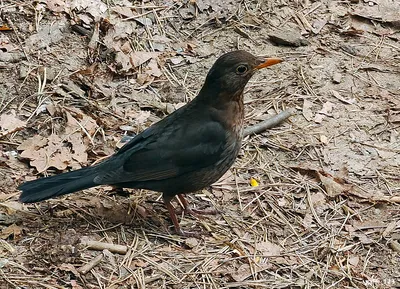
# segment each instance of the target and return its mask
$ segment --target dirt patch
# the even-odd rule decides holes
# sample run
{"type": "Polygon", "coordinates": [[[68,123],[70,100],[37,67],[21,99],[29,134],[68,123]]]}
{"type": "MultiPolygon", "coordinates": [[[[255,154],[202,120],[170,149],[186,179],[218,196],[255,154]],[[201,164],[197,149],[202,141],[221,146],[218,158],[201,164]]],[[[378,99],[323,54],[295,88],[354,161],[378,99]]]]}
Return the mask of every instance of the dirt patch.
{"type": "Polygon", "coordinates": [[[389,0],[367,1],[242,1],[230,0],[208,1],[70,1],[48,0],[39,2],[2,1],[0,8],[0,144],[2,150],[0,161],[0,288],[387,288],[400,287],[400,206],[400,23],[398,2],[389,0]],[[133,191],[127,196],[118,195],[109,187],[94,188],[58,199],[32,205],[18,204],[18,184],[38,177],[93,164],[114,152],[123,136],[136,134],[181,106],[195,96],[208,70],[219,55],[235,49],[244,49],[256,55],[283,57],[286,61],[255,76],[246,88],[246,125],[256,124],[287,108],[298,112],[283,124],[266,132],[246,137],[239,157],[230,172],[209,189],[188,196],[194,207],[218,209],[218,215],[200,219],[181,215],[181,226],[188,230],[206,232],[200,239],[182,238],[170,233],[172,226],[159,194],[142,190],[133,191]],[[88,240],[126,247],[126,254],[115,253],[112,247],[98,252],[85,246],[88,240]]]}

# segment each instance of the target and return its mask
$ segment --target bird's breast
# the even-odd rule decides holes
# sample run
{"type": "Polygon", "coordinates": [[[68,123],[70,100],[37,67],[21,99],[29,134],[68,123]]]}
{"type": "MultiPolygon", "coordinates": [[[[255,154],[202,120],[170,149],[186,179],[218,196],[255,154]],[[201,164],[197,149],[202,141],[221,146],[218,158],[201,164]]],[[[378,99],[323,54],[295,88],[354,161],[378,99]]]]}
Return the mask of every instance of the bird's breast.
{"type": "Polygon", "coordinates": [[[243,100],[233,101],[227,102],[221,111],[220,116],[223,116],[220,120],[224,125],[228,131],[229,131],[240,141],[242,140],[243,136],[244,114],[244,109],[243,100]]]}

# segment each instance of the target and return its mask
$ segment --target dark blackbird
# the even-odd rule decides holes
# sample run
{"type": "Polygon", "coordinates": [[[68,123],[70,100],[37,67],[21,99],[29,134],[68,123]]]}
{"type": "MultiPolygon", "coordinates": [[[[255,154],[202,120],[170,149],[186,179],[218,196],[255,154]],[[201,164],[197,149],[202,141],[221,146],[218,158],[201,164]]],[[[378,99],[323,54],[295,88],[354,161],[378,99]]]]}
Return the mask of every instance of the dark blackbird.
{"type": "Polygon", "coordinates": [[[184,198],[184,194],[196,191],[211,185],[221,177],[233,164],[239,152],[243,135],[243,124],[244,114],[243,93],[245,86],[254,73],[258,70],[282,62],[277,58],[258,58],[245,51],[234,51],[222,55],[210,69],[205,82],[198,95],[190,102],[136,136],[111,157],[96,165],[69,172],[24,183],[17,188],[22,191],[20,201],[26,203],[32,203],[71,193],[99,185],[112,185],[118,188],[135,188],[147,189],[162,192],[164,202],[169,212],[175,228],[178,234],[185,234],[180,228],[171,200],[177,195],[188,212],[188,204],[184,198]]]}

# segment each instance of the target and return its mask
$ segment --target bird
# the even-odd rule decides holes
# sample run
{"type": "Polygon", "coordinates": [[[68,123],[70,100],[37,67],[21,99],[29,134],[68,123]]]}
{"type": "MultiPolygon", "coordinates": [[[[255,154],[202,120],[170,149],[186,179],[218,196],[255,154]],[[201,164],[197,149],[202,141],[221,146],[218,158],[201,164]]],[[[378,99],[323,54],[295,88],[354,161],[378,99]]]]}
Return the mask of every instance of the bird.
{"type": "Polygon", "coordinates": [[[23,183],[17,188],[22,192],[19,199],[22,203],[33,203],[72,193],[101,185],[110,185],[118,189],[128,188],[137,189],[145,189],[160,192],[177,234],[190,237],[191,233],[182,230],[171,202],[177,195],[187,213],[193,212],[183,195],[206,188],[221,178],[233,164],[240,150],[243,137],[244,113],[244,105],[243,98],[245,86],[256,71],[280,63],[282,59],[273,57],[267,58],[255,56],[245,50],[235,50],[221,55],[215,62],[207,74],[204,84],[194,99],[137,135],[107,159],[95,165],[76,170],[34,180],[23,183]]]}

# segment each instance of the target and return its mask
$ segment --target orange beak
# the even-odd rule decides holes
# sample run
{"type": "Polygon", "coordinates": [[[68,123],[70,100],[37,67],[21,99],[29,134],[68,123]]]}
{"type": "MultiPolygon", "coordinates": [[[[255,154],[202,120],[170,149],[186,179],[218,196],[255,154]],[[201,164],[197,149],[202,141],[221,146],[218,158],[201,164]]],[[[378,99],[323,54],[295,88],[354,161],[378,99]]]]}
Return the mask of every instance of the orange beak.
{"type": "Polygon", "coordinates": [[[276,58],[266,58],[264,62],[254,68],[256,69],[260,69],[274,65],[282,62],[283,60],[284,59],[276,58]]]}

